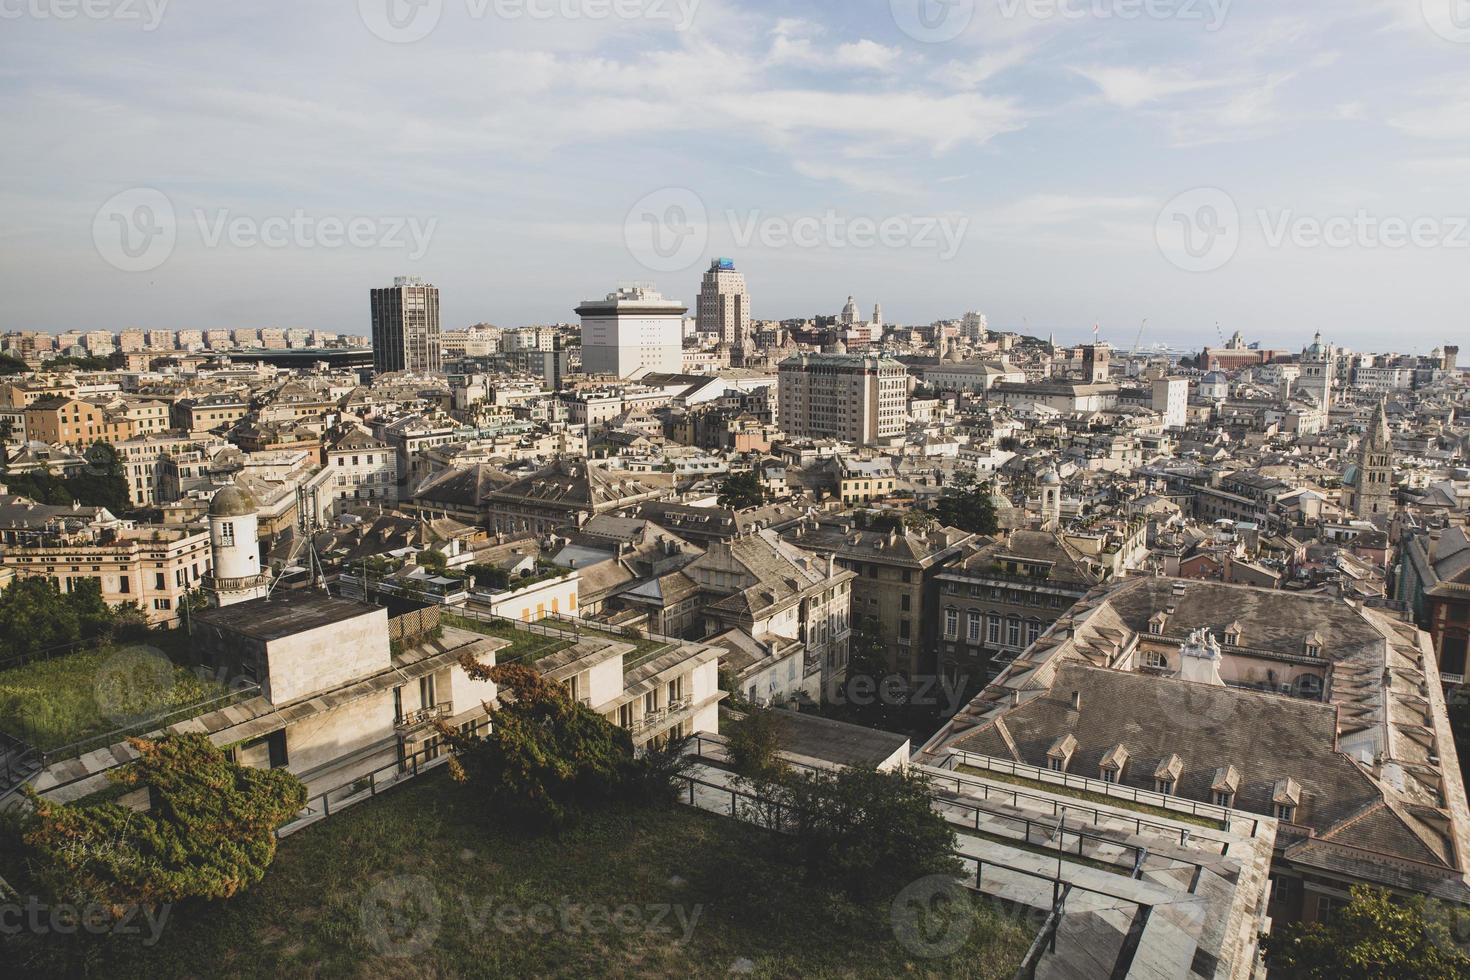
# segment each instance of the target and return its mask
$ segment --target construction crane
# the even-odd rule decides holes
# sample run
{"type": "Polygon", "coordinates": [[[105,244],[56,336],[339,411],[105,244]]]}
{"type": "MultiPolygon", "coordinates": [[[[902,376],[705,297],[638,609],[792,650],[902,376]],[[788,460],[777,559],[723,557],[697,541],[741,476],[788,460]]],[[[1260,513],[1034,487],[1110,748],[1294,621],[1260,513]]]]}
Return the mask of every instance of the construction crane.
{"type": "Polygon", "coordinates": [[[1138,354],[1144,330],[1148,321],[1148,317],[1144,317],[1142,321],[1132,349],[1130,353],[1130,359],[1138,354]]]}

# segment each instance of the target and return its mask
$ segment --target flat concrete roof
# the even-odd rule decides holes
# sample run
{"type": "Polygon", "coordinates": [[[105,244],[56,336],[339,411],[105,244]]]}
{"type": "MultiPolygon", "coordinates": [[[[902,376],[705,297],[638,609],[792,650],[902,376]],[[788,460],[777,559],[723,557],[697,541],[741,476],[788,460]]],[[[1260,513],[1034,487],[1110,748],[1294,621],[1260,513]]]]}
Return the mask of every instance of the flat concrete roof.
{"type": "Polygon", "coordinates": [[[863,766],[874,767],[886,761],[897,751],[908,746],[909,740],[906,736],[868,728],[804,713],[787,710],[777,710],[772,713],[778,723],[782,751],[847,766],[863,766]]]}
{"type": "Polygon", "coordinates": [[[250,600],[222,608],[203,611],[192,616],[196,621],[262,640],[270,641],[325,626],[382,611],[380,607],[340,598],[309,590],[293,591],[280,590],[270,597],[250,600]]]}

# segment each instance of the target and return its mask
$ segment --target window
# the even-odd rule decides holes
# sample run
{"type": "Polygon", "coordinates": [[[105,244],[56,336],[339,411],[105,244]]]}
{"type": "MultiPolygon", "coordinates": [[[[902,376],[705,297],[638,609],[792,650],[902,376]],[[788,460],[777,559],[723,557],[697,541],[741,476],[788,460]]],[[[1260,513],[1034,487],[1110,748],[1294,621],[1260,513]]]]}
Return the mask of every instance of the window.
{"type": "Polygon", "coordinates": [[[1318,658],[1321,654],[1321,649],[1320,644],[1313,642],[1308,642],[1305,647],[1305,656],[1313,658],[1318,658]]]}
{"type": "Polygon", "coordinates": [[[1287,804],[1277,804],[1275,808],[1275,815],[1277,819],[1289,823],[1293,822],[1294,812],[1294,807],[1287,804]]]}
{"type": "Polygon", "coordinates": [[[119,576],[118,592],[122,594],[129,594],[131,590],[130,577],[125,574],[119,576]]]}
{"type": "Polygon", "coordinates": [[[427,708],[435,706],[436,702],[436,689],[435,680],[433,675],[428,675],[420,679],[420,701],[421,707],[427,708]]]}
{"type": "Polygon", "coordinates": [[[220,524],[220,542],[222,546],[229,547],[234,545],[235,541],[233,523],[227,521],[220,524]]]}
{"type": "Polygon", "coordinates": [[[1169,795],[1173,793],[1174,787],[1174,781],[1171,779],[1161,778],[1156,781],[1156,792],[1163,795],[1169,795]]]}
{"type": "Polygon", "coordinates": [[[166,587],[166,582],[165,573],[161,572],[155,572],[155,589],[160,590],[164,590],[166,587]]]}
{"type": "Polygon", "coordinates": [[[1026,642],[1028,646],[1036,642],[1039,637],[1041,630],[1041,625],[1039,620],[1032,619],[1027,621],[1026,630],[1026,642]]]}
{"type": "Polygon", "coordinates": [[[970,611],[967,615],[967,638],[970,643],[977,644],[981,641],[981,614],[975,611],[970,611]]]}
{"type": "Polygon", "coordinates": [[[1052,771],[1059,772],[1064,771],[1064,762],[1061,758],[1055,757],[1049,757],[1049,767],[1052,771]]]}
{"type": "Polygon", "coordinates": [[[906,640],[911,637],[911,623],[909,619],[905,618],[900,620],[898,638],[906,640]]]}
{"type": "Polygon", "coordinates": [[[911,596],[908,594],[902,594],[900,602],[900,610],[906,612],[911,611],[911,596]]]}
{"type": "Polygon", "coordinates": [[[992,645],[999,645],[1001,641],[1001,619],[998,615],[992,614],[988,617],[987,624],[987,640],[992,645]]]}
{"type": "Polygon", "coordinates": [[[1145,663],[1147,667],[1159,669],[1167,669],[1169,665],[1166,655],[1161,652],[1155,651],[1148,651],[1145,655],[1145,663]]]}
{"type": "Polygon", "coordinates": [[[1226,791],[1217,791],[1214,795],[1214,802],[1216,806],[1230,808],[1233,804],[1233,793],[1226,791]]]}
{"type": "Polygon", "coordinates": [[[1103,782],[1111,784],[1116,781],[1116,771],[1110,768],[1101,769],[1101,777],[1103,782]]]}
{"type": "Polygon", "coordinates": [[[945,633],[946,637],[954,638],[958,632],[958,610],[951,608],[946,609],[945,616],[945,633]]]}
{"type": "Polygon", "coordinates": [[[1012,616],[1007,621],[1007,645],[1017,647],[1021,645],[1021,623],[1019,617],[1012,616]]]}

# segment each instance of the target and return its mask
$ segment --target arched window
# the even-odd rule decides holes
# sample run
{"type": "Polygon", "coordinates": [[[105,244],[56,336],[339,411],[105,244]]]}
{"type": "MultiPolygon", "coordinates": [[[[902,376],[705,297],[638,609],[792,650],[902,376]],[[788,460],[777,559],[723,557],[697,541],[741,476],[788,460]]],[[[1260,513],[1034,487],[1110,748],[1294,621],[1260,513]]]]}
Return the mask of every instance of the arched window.
{"type": "Polygon", "coordinates": [[[1305,674],[1298,677],[1293,683],[1296,696],[1305,699],[1321,700],[1323,684],[1320,678],[1312,674],[1305,674]]]}

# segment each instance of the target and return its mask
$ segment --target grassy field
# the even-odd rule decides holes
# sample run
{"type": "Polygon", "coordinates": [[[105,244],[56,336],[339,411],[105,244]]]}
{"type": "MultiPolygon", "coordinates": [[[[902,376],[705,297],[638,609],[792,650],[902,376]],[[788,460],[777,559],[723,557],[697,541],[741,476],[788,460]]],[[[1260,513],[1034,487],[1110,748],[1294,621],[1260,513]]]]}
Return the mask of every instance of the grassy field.
{"type": "Polygon", "coordinates": [[[444,613],[441,620],[445,625],[510,640],[511,644],[496,653],[496,663],[503,664],[516,661],[533,664],[541,658],[567,648],[571,642],[516,628],[512,623],[504,621],[488,622],[444,613]]]}
{"type": "Polygon", "coordinates": [[[523,838],[497,829],[465,789],[436,772],[286,838],[265,881],[225,903],[177,907],[151,949],[136,938],[111,937],[96,971],[110,978],[241,977],[715,977],[736,971],[757,977],[1011,977],[1034,932],[985,906],[977,906],[966,944],[951,956],[914,957],[895,938],[886,901],[872,910],[834,912],[829,900],[775,860],[765,831],[685,807],[605,813],[558,837],[523,838]]]}
{"type": "Polygon", "coordinates": [[[986,779],[1044,791],[1051,794],[1067,796],[1090,802],[1215,829],[1222,829],[1220,821],[1180,811],[1137,802],[1123,798],[1040,781],[1017,775],[962,764],[955,767],[956,771],[982,777],[986,779]]]}
{"type": "Polygon", "coordinates": [[[104,647],[0,671],[0,730],[21,738],[45,751],[155,718],[225,694],[227,690],[213,681],[202,679],[186,668],[175,666],[160,654],[141,647],[108,648],[104,647]]]}

